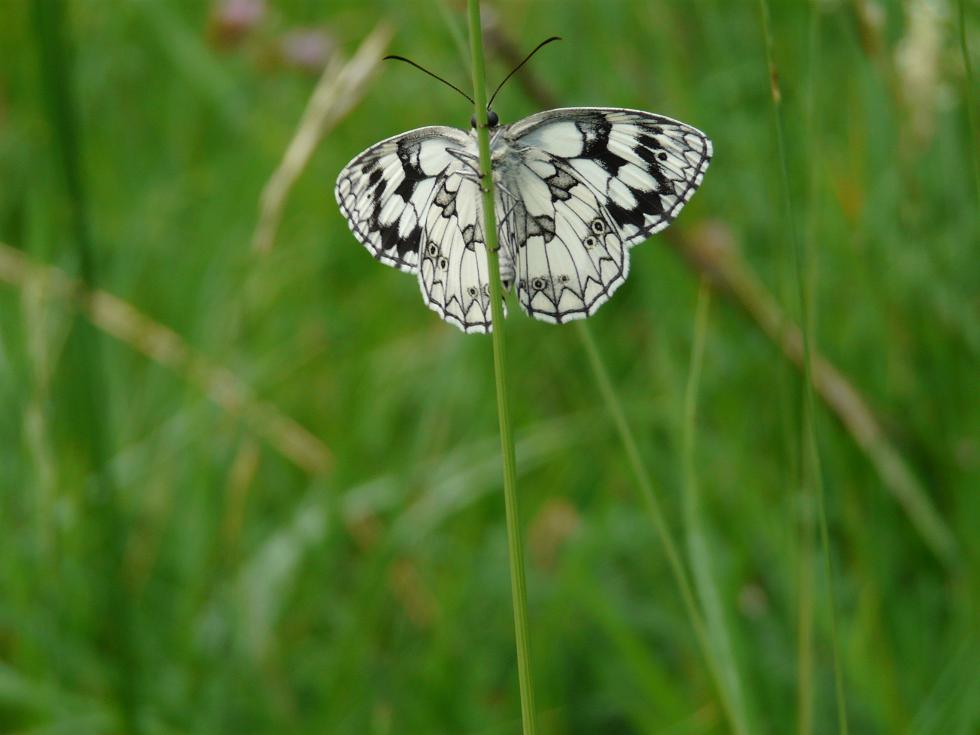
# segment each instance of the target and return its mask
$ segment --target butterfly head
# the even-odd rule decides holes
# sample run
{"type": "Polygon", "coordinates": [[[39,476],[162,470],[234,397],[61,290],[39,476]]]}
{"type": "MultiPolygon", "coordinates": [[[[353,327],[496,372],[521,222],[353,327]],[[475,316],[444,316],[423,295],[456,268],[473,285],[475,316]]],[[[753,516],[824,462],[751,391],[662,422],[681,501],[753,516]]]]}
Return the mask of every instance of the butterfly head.
{"type": "MultiPolygon", "coordinates": [[[[498,126],[499,120],[498,114],[489,108],[487,111],[487,125],[490,130],[498,126]]],[[[475,114],[471,116],[470,125],[472,129],[477,129],[477,122],[475,114]]]]}

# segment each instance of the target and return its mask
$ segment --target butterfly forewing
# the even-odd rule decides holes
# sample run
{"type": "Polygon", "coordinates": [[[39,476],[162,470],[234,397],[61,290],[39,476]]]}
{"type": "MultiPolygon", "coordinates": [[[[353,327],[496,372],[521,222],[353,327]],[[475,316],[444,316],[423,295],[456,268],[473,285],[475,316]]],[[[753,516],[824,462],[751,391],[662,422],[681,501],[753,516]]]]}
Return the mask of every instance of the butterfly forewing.
{"type": "Polygon", "coordinates": [[[417,271],[425,215],[439,182],[461,164],[455,152],[473,147],[472,138],[462,131],[451,127],[433,126],[413,130],[378,143],[360,154],[341,171],[335,189],[335,196],[350,228],[360,242],[381,262],[412,273],[417,271]]]}
{"type": "Polygon", "coordinates": [[[538,113],[508,127],[507,133],[517,146],[543,151],[554,157],[568,161],[580,180],[593,188],[621,231],[627,245],[633,245],[670,224],[701,183],[712,156],[711,141],[696,128],[666,117],[642,111],[613,108],[564,108],[538,113]]]}

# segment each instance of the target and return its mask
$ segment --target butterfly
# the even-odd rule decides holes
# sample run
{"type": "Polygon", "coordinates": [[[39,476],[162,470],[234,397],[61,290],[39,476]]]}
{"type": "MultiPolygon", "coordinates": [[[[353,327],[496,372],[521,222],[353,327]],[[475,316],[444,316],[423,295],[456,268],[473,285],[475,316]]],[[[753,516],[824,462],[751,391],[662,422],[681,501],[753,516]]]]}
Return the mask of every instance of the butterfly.
{"type": "MultiPolygon", "coordinates": [[[[522,309],[534,319],[559,324],[593,315],[629,276],[629,249],[669,225],[701,184],[712,155],[712,142],[697,128],[663,116],[632,109],[585,107],[547,110],[504,126],[492,110],[488,114],[499,250],[499,270],[505,292],[513,286],[522,309]]],[[[422,127],[387,139],[358,154],[339,174],[334,195],[354,236],[381,262],[417,276],[424,302],[446,321],[468,333],[491,332],[491,307],[475,120],[469,132],[446,126],[422,127]]]]}

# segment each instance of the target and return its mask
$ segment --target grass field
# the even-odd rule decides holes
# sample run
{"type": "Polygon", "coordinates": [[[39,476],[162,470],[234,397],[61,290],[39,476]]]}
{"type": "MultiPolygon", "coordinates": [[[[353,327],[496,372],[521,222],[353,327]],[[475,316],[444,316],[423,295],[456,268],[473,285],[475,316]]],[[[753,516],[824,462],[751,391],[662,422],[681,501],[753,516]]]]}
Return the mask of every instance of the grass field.
{"type": "MultiPolygon", "coordinates": [[[[471,82],[462,2],[266,0],[263,13],[236,26],[209,3],[189,0],[0,0],[0,733],[160,733],[519,733],[520,717],[490,339],[458,332],[424,307],[415,278],[374,262],[348,231],[331,193],[339,168],[371,143],[419,125],[467,125],[470,103],[414,69],[386,62],[332,105],[339,111],[289,191],[272,247],[253,248],[262,191],[284,157],[328,56],[330,80],[380,22],[395,30],[386,52],[405,54],[468,90],[471,82]]],[[[980,499],[980,176],[978,162],[980,7],[967,0],[608,0],[485,1],[490,85],[542,38],[560,35],[494,105],[505,123],[552,104],[643,108],[692,123],[713,138],[715,157],[702,188],[671,229],[632,251],[631,278],[582,331],[532,322],[511,300],[507,334],[538,716],[542,733],[838,733],[972,734],[980,729],[978,606],[980,499]],[[696,610],[686,604],[641,487],[651,487],[681,558],[696,610]],[[616,403],[640,458],[631,463],[616,403]],[[588,334],[611,381],[596,375],[588,334]],[[810,348],[813,391],[804,377],[804,343],[810,348]]]]}

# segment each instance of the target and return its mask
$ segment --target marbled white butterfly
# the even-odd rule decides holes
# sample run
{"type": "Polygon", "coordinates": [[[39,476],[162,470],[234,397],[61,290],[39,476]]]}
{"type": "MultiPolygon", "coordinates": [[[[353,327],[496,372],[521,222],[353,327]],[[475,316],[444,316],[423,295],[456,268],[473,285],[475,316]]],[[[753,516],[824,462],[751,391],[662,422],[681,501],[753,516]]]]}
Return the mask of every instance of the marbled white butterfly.
{"type": "MultiPolygon", "coordinates": [[[[521,308],[534,318],[554,324],[592,316],[627,278],[630,248],[670,225],[701,183],[712,156],[712,143],[702,132],[684,123],[648,112],[615,108],[566,108],[541,112],[509,125],[500,125],[496,113],[489,113],[500,272],[505,291],[514,285],[521,308]]],[[[490,332],[491,312],[475,122],[469,131],[440,126],[419,128],[382,141],[355,157],[339,174],[334,196],[356,238],[380,261],[417,276],[425,303],[445,320],[467,332],[490,332]]]]}

